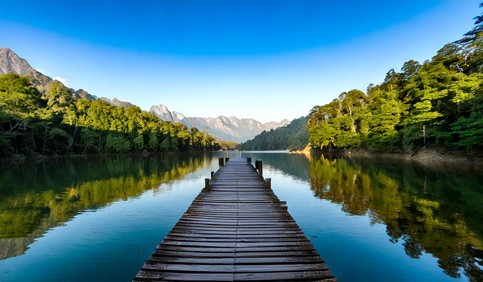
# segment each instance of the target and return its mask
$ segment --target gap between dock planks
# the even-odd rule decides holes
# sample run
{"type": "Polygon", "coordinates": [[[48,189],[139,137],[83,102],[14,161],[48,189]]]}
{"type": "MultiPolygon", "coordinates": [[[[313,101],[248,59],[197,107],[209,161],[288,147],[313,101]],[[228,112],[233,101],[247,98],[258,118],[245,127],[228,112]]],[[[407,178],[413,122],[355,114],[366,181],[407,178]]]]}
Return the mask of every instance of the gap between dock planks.
{"type": "Polygon", "coordinates": [[[219,159],[220,168],[213,176],[211,180],[206,180],[206,186],[195,199],[192,204],[143,266],[133,281],[337,281],[329,269],[289,213],[284,203],[277,198],[270,187],[270,181],[262,178],[262,161],[256,161],[257,170],[245,159],[235,159],[227,160],[219,159]]]}

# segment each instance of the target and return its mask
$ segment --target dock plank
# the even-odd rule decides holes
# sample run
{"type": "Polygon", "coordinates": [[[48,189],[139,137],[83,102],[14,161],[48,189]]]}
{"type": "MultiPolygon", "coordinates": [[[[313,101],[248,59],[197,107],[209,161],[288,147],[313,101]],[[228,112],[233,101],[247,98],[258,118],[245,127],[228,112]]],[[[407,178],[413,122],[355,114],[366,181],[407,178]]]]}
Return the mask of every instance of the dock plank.
{"type": "Polygon", "coordinates": [[[177,223],[142,267],[133,281],[336,281],[336,279],[297,224],[270,188],[265,186],[265,181],[251,164],[244,159],[234,159],[229,161],[214,174],[208,187],[203,189],[177,223]]]}

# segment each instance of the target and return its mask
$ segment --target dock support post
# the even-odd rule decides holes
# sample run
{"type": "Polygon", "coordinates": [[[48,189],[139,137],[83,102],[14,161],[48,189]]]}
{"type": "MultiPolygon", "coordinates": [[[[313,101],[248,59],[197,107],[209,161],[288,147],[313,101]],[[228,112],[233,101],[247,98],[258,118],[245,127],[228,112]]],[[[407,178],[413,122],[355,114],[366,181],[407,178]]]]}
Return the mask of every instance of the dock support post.
{"type": "Polygon", "coordinates": [[[211,171],[211,179],[213,177],[215,172],[213,171],[211,171]]]}
{"type": "Polygon", "coordinates": [[[257,169],[260,176],[263,176],[263,169],[262,160],[256,160],[255,163],[255,168],[257,169]]]}
{"type": "Polygon", "coordinates": [[[225,159],[225,163],[229,161],[229,157],[226,157],[225,159]]]}
{"type": "Polygon", "coordinates": [[[210,179],[209,178],[205,178],[205,188],[208,189],[210,188],[210,179]]]}
{"type": "Polygon", "coordinates": [[[251,163],[252,160],[251,157],[247,157],[247,162],[250,163],[251,163]]]}
{"type": "Polygon", "coordinates": [[[219,167],[223,167],[224,165],[224,158],[219,158],[219,167]]]}
{"type": "Polygon", "coordinates": [[[271,178],[267,178],[265,179],[266,185],[264,185],[268,188],[271,188],[271,178]]]}
{"type": "Polygon", "coordinates": [[[287,209],[287,205],[286,201],[280,201],[281,208],[287,210],[288,208],[287,209]]]}

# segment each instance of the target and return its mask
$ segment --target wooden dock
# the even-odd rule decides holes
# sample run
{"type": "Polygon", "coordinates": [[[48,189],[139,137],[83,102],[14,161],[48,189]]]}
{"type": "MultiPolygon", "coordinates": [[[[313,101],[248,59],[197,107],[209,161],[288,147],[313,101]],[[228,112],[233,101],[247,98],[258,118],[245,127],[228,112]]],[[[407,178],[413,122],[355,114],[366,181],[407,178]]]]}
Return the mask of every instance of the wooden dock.
{"type": "Polygon", "coordinates": [[[143,266],[133,281],[337,281],[319,255],[288,212],[285,204],[277,198],[270,187],[269,179],[265,180],[261,175],[261,162],[256,161],[256,166],[260,169],[260,173],[245,159],[231,159],[224,164],[224,159],[220,159],[220,168],[211,178],[206,180],[206,185],[182,217],[143,266]]]}

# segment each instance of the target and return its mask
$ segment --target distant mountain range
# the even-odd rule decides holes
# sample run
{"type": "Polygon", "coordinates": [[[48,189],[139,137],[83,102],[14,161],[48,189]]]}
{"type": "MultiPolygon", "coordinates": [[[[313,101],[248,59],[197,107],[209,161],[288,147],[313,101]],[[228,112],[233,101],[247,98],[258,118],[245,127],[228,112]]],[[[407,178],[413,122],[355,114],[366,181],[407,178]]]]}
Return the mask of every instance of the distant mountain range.
{"type": "MultiPolygon", "coordinates": [[[[150,112],[156,115],[163,120],[173,122],[179,122],[190,128],[195,127],[202,131],[206,131],[211,135],[217,137],[222,140],[228,141],[243,142],[253,138],[264,130],[267,131],[289,124],[289,120],[283,120],[280,122],[274,122],[262,123],[256,120],[248,118],[240,119],[232,116],[230,117],[220,116],[215,118],[187,117],[176,111],[170,112],[166,106],[161,104],[150,107],[150,112]]],[[[27,76],[31,78],[33,83],[40,92],[47,92],[53,80],[52,78],[43,74],[31,67],[27,61],[16,54],[8,48],[0,48],[0,74],[14,73],[27,76]]],[[[99,98],[95,96],[82,89],[76,90],[69,88],[73,96],[77,98],[86,98],[90,100],[95,100],[99,98]]],[[[100,99],[105,101],[114,106],[127,107],[135,106],[134,104],[120,100],[116,98],[111,99],[103,97],[100,99]]]]}
{"type": "Polygon", "coordinates": [[[239,119],[239,118],[231,116],[232,117],[221,116],[214,118],[208,117],[204,118],[198,117],[187,117],[180,113],[175,111],[171,112],[166,106],[161,104],[161,105],[152,106],[149,111],[164,120],[174,122],[179,122],[189,127],[195,127],[200,130],[206,131],[211,135],[215,136],[223,140],[242,142],[249,140],[265,130],[266,131],[280,127],[288,124],[290,121],[285,119],[280,122],[272,122],[262,123],[254,119],[246,118],[239,119]]]}

